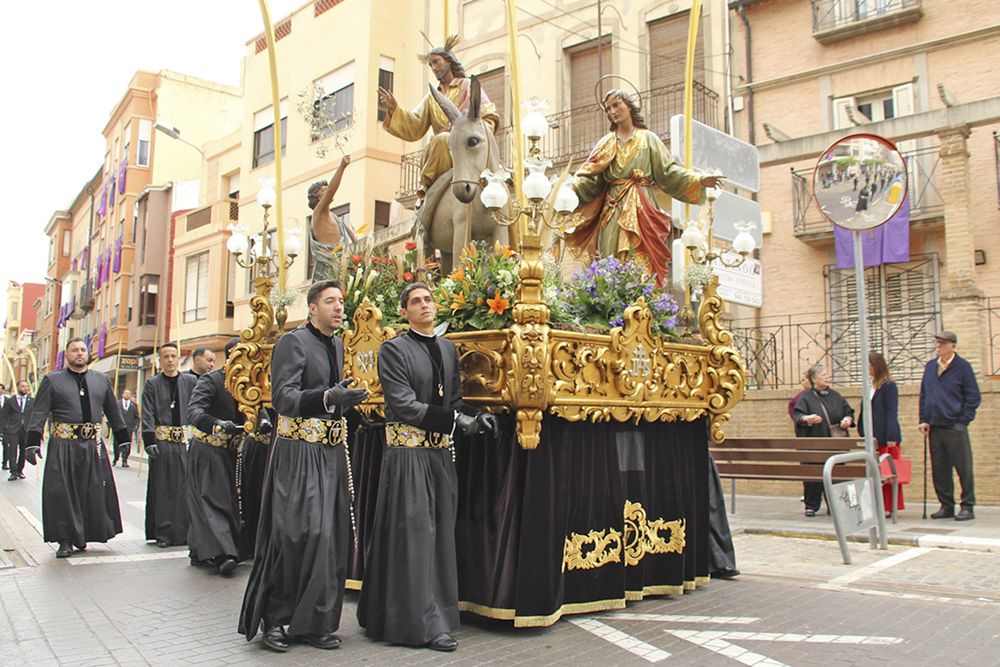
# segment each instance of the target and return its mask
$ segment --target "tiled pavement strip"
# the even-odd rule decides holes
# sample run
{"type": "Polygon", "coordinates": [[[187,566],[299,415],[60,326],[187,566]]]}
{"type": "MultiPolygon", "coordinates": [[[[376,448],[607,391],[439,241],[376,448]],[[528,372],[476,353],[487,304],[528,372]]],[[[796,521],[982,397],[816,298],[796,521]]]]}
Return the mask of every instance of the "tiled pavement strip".
{"type": "MultiPolygon", "coordinates": [[[[843,566],[835,541],[738,533],[735,543],[743,576],[734,581],[720,581],[681,597],[649,599],[620,612],[569,618],[548,629],[514,629],[509,624],[465,617],[457,634],[461,647],[451,655],[366,641],[355,619],[356,594],[349,594],[340,631],[345,646],[330,654],[299,645],[283,657],[246,642],[236,633],[238,611],[249,568],[243,565],[230,580],[187,565],[184,549],[161,550],[145,545],[140,531],[145,480],[133,470],[116,469],[127,533],[71,559],[58,561],[26,517],[40,517],[37,478],[14,483],[0,482],[0,665],[39,665],[316,664],[347,661],[365,664],[590,664],[783,665],[940,664],[995,665],[1000,657],[1000,552],[891,546],[888,553],[852,543],[853,566],[843,566]]],[[[754,503],[794,507],[791,499],[740,499],[734,526],[750,522],[754,503]]],[[[776,519],[774,533],[790,532],[776,519]]],[[[811,524],[817,532],[829,519],[811,524]]]]}

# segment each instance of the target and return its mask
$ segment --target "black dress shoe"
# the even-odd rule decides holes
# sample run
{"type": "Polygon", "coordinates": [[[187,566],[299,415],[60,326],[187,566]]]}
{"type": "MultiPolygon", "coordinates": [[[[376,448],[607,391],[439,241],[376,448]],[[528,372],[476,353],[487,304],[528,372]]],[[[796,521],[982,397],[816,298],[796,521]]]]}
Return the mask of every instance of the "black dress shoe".
{"type": "Polygon", "coordinates": [[[56,552],[56,558],[66,558],[72,555],[73,549],[71,543],[67,541],[59,542],[59,546],[56,552]]]}
{"type": "Polygon", "coordinates": [[[121,465],[122,468],[127,468],[131,467],[126,463],[128,462],[123,462],[121,465]]]}
{"type": "Polygon", "coordinates": [[[227,575],[233,572],[238,567],[238,562],[236,558],[229,556],[231,557],[226,557],[220,560],[218,564],[218,570],[220,575],[227,575]]]}
{"type": "Polygon", "coordinates": [[[974,513],[972,507],[962,507],[959,513],[955,517],[955,521],[966,521],[975,519],[974,513]]]}
{"type": "Polygon", "coordinates": [[[171,546],[170,543],[163,539],[157,539],[156,541],[156,545],[160,548],[166,548],[171,546]]]}
{"type": "Polygon", "coordinates": [[[25,479],[25,476],[23,472],[19,472],[18,474],[18,478],[21,479],[25,479]]]}
{"type": "Polygon", "coordinates": [[[306,643],[316,648],[327,650],[334,649],[340,647],[342,641],[335,633],[331,632],[321,635],[317,635],[309,634],[296,636],[296,639],[304,643],[306,643]]]}
{"type": "Polygon", "coordinates": [[[283,627],[279,626],[274,626],[265,632],[263,638],[263,642],[265,646],[275,651],[282,652],[287,652],[289,649],[288,637],[283,627]]]}
{"type": "Polygon", "coordinates": [[[719,570],[718,570],[711,573],[711,578],[731,579],[740,575],[741,574],[739,570],[734,568],[724,568],[719,570]]]}
{"type": "Polygon", "coordinates": [[[931,514],[931,519],[951,519],[955,516],[953,507],[947,507],[942,506],[938,511],[931,514]]]}
{"type": "Polygon", "coordinates": [[[454,651],[458,646],[458,642],[447,633],[440,633],[433,638],[427,645],[429,649],[446,652],[454,651]]]}

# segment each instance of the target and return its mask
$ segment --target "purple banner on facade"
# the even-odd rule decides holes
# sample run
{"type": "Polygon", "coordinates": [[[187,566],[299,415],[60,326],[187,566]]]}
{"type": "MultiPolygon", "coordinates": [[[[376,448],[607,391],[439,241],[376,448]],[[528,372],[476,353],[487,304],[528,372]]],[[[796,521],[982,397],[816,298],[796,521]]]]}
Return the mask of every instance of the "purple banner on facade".
{"type": "MultiPolygon", "coordinates": [[[[910,219],[910,201],[908,191],[897,213],[888,221],[876,229],[861,231],[864,266],[867,267],[880,265],[884,263],[895,263],[908,262],[910,258],[909,243],[910,219]]],[[[834,225],[834,235],[836,258],[837,269],[849,269],[854,268],[853,231],[834,225]]]]}
{"type": "Polygon", "coordinates": [[[104,262],[104,283],[108,282],[110,278],[112,255],[111,247],[110,245],[105,249],[104,262]]]}
{"type": "Polygon", "coordinates": [[[127,156],[121,160],[119,169],[118,186],[118,190],[119,194],[124,194],[125,192],[127,169],[127,156]]]}
{"type": "Polygon", "coordinates": [[[110,183],[108,203],[109,207],[113,207],[115,203],[116,193],[116,185],[115,174],[112,174],[110,183]]]}
{"type": "Polygon", "coordinates": [[[60,350],[57,354],[55,366],[55,370],[60,370],[63,368],[64,360],[64,352],[60,350]]]}
{"type": "Polygon", "coordinates": [[[120,235],[116,241],[115,248],[113,264],[113,268],[112,269],[115,274],[121,271],[122,242],[122,238],[120,235]]]}
{"type": "Polygon", "coordinates": [[[103,255],[99,253],[96,265],[94,273],[95,273],[95,289],[100,289],[103,284],[103,255]]]}
{"type": "Polygon", "coordinates": [[[107,182],[102,187],[101,196],[97,212],[100,217],[104,217],[107,211],[108,193],[107,182]]]}
{"type": "Polygon", "coordinates": [[[103,357],[105,353],[106,338],[107,334],[107,329],[106,325],[102,325],[99,332],[97,342],[97,357],[103,357]]]}

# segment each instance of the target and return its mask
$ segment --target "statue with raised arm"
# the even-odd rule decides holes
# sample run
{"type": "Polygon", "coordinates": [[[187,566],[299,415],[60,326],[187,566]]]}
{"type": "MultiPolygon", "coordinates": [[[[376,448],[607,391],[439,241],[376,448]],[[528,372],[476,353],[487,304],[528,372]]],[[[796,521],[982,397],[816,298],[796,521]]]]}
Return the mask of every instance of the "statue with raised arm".
{"type": "Polygon", "coordinates": [[[357,237],[353,229],[339,216],[331,211],[331,205],[341,183],[345,169],[350,163],[350,156],[345,155],[329,183],[324,180],[313,182],[308,191],[308,204],[312,212],[309,227],[309,241],[311,254],[314,264],[311,279],[312,283],[336,278],[337,256],[337,249],[357,241],[357,237]]]}
{"type": "MultiPolygon", "coordinates": [[[[380,86],[379,97],[386,110],[383,126],[391,135],[410,142],[418,141],[431,129],[433,135],[424,152],[422,161],[419,196],[423,196],[438,177],[452,168],[452,159],[447,142],[451,123],[443,110],[430,94],[425,95],[416,108],[410,111],[401,108],[391,92],[380,86]]],[[[438,82],[437,90],[449,100],[464,114],[468,111],[471,98],[471,80],[452,50],[458,41],[456,36],[447,38],[445,46],[432,48],[426,55],[420,56],[421,61],[429,65],[438,82]]],[[[499,121],[495,108],[483,90],[480,101],[480,116],[487,124],[491,132],[495,134],[499,121]]]]}
{"type": "Polygon", "coordinates": [[[722,177],[702,174],[686,169],[677,163],[656,133],[648,129],[637,102],[622,89],[611,89],[604,97],[602,103],[610,121],[610,132],[600,139],[585,162],[576,173],[574,188],[580,199],[583,221],[564,237],[573,254],[595,256],[624,256],[632,252],[659,284],[663,284],[669,274],[671,219],[668,212],[660,208],[654,194],[654,187],[674,198],[692,204],[702,204],[705,188],[717,186],[722,177]]]}

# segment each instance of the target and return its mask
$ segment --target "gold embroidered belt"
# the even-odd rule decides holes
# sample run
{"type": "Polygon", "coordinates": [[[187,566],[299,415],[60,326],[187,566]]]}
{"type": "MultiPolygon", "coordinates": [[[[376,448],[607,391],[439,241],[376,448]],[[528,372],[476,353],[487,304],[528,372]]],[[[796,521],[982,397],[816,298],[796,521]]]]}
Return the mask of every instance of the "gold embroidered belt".
{"type": "Polygon", "coordinates": [[[346,445],[347,441],[347,422],[345,418],[334,420],[315,418],[298,418],[279,415],[277,427],[277,436],[313,444],[320,444],[329,446],[346,445]]]}
{"type": "Polygon", "coordinates": [[[52,422],[50,426],[50,437],[65,439],[82,440],[96,440],[100,434],[100,423],[66,423],[52,422]]]}
{"type": "Polygon", "coordinates": [[[191,426],[191,437],[214,447],[229,447],[234,436],[227,433],[209,434],[202,431],[196,427],[191,426]]]}
{"type": "Polygon", "coordinates": [[[386,426],[386,439],[388,447],[425,448],[447,448],[451,446],[451,438],[448,434],[432,433],[408,424],[397,422],[388,422],[386,426]]]}
{"type": "Polygon", "coordinates": [[[154,436],[157,441],[168,442],[182,444],[186,443],[190,438],[190,427],[186,426],[174,426],[156,425],[154,431],[154,436]]]}

